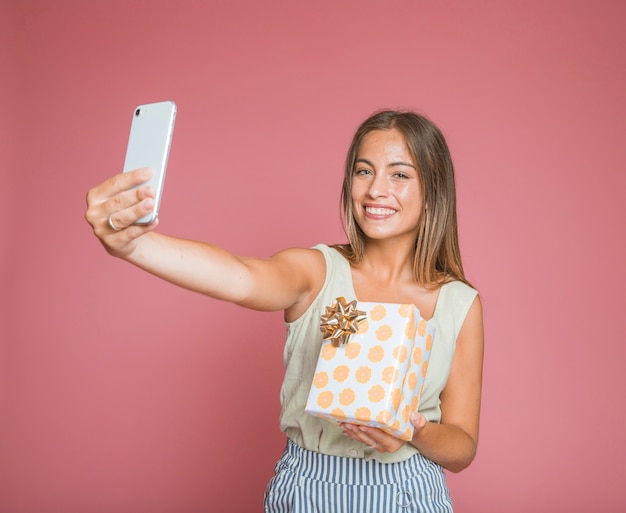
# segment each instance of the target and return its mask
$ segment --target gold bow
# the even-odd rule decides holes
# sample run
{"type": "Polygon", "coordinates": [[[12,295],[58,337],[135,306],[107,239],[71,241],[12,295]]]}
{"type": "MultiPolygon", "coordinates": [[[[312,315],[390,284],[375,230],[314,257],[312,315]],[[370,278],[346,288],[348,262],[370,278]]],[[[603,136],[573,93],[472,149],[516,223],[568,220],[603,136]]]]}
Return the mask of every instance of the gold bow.
{"type": "Polygon", "coordinates": [[[357,301],[355,300],[347,303],[344,297],[338,297],[332,307],[326,307],[326,312],[321,317],[320,331],[322,332],[324,341],[330,339],[333,346],[337,347],[348,343],[351,336],[358,332],[358,324],[366,319],[366,313],[356,309],[357,301]]]}

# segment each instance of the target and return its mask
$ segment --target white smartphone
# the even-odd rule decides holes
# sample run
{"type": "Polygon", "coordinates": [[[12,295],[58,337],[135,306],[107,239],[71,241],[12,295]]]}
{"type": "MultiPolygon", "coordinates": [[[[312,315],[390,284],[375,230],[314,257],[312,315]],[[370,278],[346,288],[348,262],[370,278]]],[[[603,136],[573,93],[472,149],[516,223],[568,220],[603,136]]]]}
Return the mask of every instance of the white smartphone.
{"type": "Polygon", "coordinates": [[[153,175],[147,183],[155,189],[154,208],[152,212],[137,220],[135,224],[149,224],[155,221],[157,217],[161,200],[172,139],[177,109],[175,103],[170,101],[139,105],[134,110],[123,171],[127,172],[138,168],[149,167],[153,169],[153,175]]]}

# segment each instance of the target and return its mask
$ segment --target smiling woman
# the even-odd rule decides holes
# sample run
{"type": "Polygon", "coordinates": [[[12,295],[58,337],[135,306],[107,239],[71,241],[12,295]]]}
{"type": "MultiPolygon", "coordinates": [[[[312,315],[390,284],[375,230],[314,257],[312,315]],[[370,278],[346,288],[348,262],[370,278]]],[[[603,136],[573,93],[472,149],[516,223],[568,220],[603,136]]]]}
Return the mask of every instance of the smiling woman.
{"type": "MultiPolygon", "coordinates": [[[[410,112],[383,111],[368,118],[357,131],[348,153],[343,188],[343,202],[348,244],[285,249],[267,259],[238,257],[214,245],[157,233],[158,220],[147,226],[134,223],[153,209],[154,190],[146,184],[151,172],[142,169],[115,176],[89,191],[86,218],[108,252],[174,284],[249,308],[267,311],[283,310],[288,327],[285,356],[285,375],[281,392],[281,428],[287,436],[287,446],[265,493],[265,512],[342,511],[343,505],[361,503],[363,510],[449,512],[452,508],[443,468],[460,472],[474,459],[478,437],[483,349],[482,309],[478,295],[465,278],[458,249],[453,169],[447,146],[440,131],[428,119],[410,112]],[[338,425],[304,411],[310,387],[325,387],[329,377],[314,373],[323,340],[319,322],[325,307],[338,297],[380,304],[406,314],[407,305],[416,305],[421,317],[418,326],[406,331],[415,334],[426,321],[437,333],[428,362],[419,362],[426,373],[419,404],[415,400],[410,419],[412,437],[400,438],[379,426],[352,423],[365,418],[387,419],[392,413],[374,411],[387,395],[384,386],[375,384],[357,409],[359,417],[338,425]],[[107,221],[115,214],[115,228],[107,221]]],[[[337,396],[338,409],[352,405],[358,398],[354,389],[346,386],[336,394],[325,389],[318,395],[323,407],[331,407],[337,396]]],[[[379,328],[377,346],[364,351],[373,363],[382,361],[393,330],[388,325],[379,328]]],[[[353,373],[362,381],[372,374],[354,365],[337,367],[333,380],[344,384],[353,373]]],[[[400,389],[392,392],[394,409],[400,410],[400,389]]],[[[405,352],[395,351],[394,359],[410,362],[405,352]]],[[[385,310],[374,307],[372,321],[385,310]]],[[[409,408],[402,410],[409,423],[409,408]]]]}

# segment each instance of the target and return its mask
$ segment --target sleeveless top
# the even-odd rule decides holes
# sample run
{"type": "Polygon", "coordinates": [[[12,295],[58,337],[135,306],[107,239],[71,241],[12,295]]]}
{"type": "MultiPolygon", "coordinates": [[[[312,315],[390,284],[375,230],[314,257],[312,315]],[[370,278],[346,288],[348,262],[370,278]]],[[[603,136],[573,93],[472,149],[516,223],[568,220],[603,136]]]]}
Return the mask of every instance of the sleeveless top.
{"type": "MultiPolygon", "coordinates": [[[[394,453],[379,453],[361,443],[346,437],[339,426],[327,420],[308,414],[304,410],[322,343],[322,335],[319,328],[321,314],[341,295],[348,301],[358,299],[353,286],[350,264],[338,251],[321,243],[313,248],[323,253],[326,264],[326,277],[321,290],[303,315],[293,322],[285,323],[287,331],[283,357],[285,369],[285,375],[280,394],[281,407],[280,428],[294,443],[308,450],[335,456],[375,459],[385,463],[403,461],[418,452],[409,442],[394,453]]],[[[440,290],[434,314],[429,323],[433,323],[436,329],[429,365],[418,410],[431,422],[440,422],[441,414],[439,397],[447,382],[455,350],[457,337],[477,291],[462,282],[454,281],[443,285],[440,290]]]]}

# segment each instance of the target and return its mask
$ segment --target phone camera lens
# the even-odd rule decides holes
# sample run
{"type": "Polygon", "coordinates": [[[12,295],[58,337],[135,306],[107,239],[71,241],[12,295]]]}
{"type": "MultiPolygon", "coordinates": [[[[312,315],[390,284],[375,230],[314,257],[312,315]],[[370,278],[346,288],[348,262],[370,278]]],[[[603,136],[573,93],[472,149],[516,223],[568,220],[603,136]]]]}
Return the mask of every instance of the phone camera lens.
{"type": "Polygon", "coordinates": [[[137,108],[135,112],[135,116],[139,116],[141,112],[141,109],[137,108]]]}

